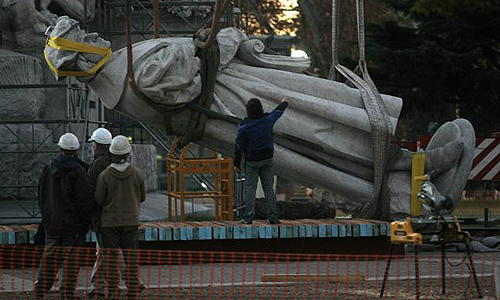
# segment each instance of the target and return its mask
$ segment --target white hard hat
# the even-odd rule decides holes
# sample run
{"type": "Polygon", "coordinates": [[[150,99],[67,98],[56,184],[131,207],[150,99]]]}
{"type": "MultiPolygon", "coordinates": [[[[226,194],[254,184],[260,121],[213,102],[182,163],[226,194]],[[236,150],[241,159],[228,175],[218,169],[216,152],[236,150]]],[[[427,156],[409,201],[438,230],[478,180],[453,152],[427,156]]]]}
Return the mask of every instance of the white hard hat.
{"type": "Polygon", "coordinates": [[[79,143],[78,139],[74,134],[70,133],[64,133],[60,138],[58,144],[59,147],[65,150],[75,150],[79,149],[79,143]]]}
{"type": "Polygon", "coordinates": [[[112,139],[112,135],[111,132],[104,128],[98,128],[93,132],[91,138],[90,137],[89,141],[94,141],[99,144],[104,144],[108,145],[111,144],[112,139]]]}
{"type": "Polygon", "coordinates": [[[112,139],[111,145],[109,149],[109,151],[113,154],[117,155],[121,155],[128,154],[131,150],[131,146],[128,139],[124,136],[122,135],[118,135],[112,139]]]}

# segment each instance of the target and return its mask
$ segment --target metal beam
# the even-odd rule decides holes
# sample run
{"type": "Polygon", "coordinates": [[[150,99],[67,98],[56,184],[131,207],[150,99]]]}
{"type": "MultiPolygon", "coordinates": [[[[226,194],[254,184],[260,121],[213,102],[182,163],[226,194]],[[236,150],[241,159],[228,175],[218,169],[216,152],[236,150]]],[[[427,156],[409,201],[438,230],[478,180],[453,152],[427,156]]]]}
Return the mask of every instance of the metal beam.
{"type": "Polygon", "coordinates": [[[52,84],[48,83],[46,84],[24,84],[4,85],[0,85],[0,89],[28,89],[47,88],[65,88],[69,87],[65,84],[52,84]]]}

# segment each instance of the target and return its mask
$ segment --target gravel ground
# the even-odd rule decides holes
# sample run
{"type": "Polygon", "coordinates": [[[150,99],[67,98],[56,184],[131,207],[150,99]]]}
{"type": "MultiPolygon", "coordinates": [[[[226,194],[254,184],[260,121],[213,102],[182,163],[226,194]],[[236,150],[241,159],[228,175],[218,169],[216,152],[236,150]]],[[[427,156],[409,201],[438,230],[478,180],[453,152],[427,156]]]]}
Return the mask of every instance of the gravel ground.
{"type": "MultiPolygon", "coordinates": [[[[290,285],[277,284],[269,285],[246,285],[234,286],[194,287],[158,288],[145,290],[139,297],[132,299],[212,299],[216,300],[249,299],[344,299],[379,299],[380,285],[374,281],[359,282],[320,284],[303,283],[290,285]]],[[[442,296],[440,292],[440,285],[430,281],[422,280],[423,287],[421,290],[420,299],[477,299],[477,293],[469,288],[474,286],[466,284],[460,287],[458,283],[447,288],[448,295],[442,296]]],[[[398,285],[390,284],[385,293],[385,299],[415,299],[416,289],[413,281],[400,281],[398,285]]],[[[34,299],[30,293],[2,293],[0,299],[34,299]]],[[[56,292],[46,298],[47,300],[60,299],[56,292]]],[[[87,299],[84,293],[79,292],[79,298],[87,299]]],[[[485,278],[485,283],[489,283],[493,278],[485,278]]],[[[485,289],[486,294],[492,296],[491,291],[485,289]]],[[[123,292],[120,299],[126,299],[123,292]]]]}

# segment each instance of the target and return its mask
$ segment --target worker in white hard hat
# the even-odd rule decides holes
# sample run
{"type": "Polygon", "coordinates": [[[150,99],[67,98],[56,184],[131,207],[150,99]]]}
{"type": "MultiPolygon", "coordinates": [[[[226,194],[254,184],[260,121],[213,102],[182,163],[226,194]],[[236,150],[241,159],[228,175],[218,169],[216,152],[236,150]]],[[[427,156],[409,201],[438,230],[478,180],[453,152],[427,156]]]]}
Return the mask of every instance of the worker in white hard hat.
{"type": "Polygon", "coordinates": [[[89,179],[92,189],[95,190],[97,179],[100,173],[108,167],[111,163],[111,156],[109,152],[109,147],[111,143],[112,139],[112,135],[110,131],[104,128],[97,128],[93,133],[89,141],[92,142],[92,147],[94,155],[94,159],[88,171],[89,179]]]}
{"type": "Polygon", "coordinates": [[[138,249],[138,232],[140,208],[140,204],[144,201],[146,196],[144,178],[139,170],[127,162],[127,158],[132,149],[128,139],[122,135],[114,137],[109,148],[112,158],[112,164],[99,175],[95,196],[96,202],[102,207],[101,220],[101,227],[97,236],[99,244],[102,248],[103,262],[109,298],[119,298],[119,279],[117,269],[117,263],[121,249],[125,259],[126,269],[123,273],[128,291],[128,296],[137,296],[144,288],[139,279],[138,270],[138,258],[137,253],[134,249],[138,249]]]}
{"type": "MultiPolygon", "coordinates": [[[[104,128],[97,128],[92,134],[89,140],[92,144],[94,159],[92,162],[88,171],[89,182],[93,193],[95,192],[98,176],[112,163],[109,149],[112,139],[112,135],[110,131],[104,128]]],[[[105,297],[105,288],[104,275],[101,271],[102,261],[99,248],[101,248],[98,242],[96,244],[96,260],[91,275],[90,287],[87,295],[90,297],[105,297]]],[[[100,225],[101,208],[99,205],[95,205],[92,214],[92,230],[97,233],[99,231],[100,225]]]]}
{"type": "Polygon", "coordinates": [[[38,279],[34,285],[34,293],[36,298],[42,298],[49,292],[53,285],[58,271],[59,265],[63,266],[61,286],[59,290],[63,299],[74,299],[79,265],[74,261],[76,254],[75,247],[85,246],[85,236],[90,226],[92,209],[94,204],[94,198],[87,177],[86,171],[77,158],[76,153],[80,146],[77,137],[71,133],[66,133],[60,137],[58,144],[59,148],[59,155],[51,160],[49,164],[44,167],[39,183],[39,202],[42,219],[42,224],[45,230],[45,246],[39,270],[38,279]],[[65,258],[61,265],[54,262],[59,258],[65,258]],[[56,250],[63,246],[64,254],[56,250]]]}

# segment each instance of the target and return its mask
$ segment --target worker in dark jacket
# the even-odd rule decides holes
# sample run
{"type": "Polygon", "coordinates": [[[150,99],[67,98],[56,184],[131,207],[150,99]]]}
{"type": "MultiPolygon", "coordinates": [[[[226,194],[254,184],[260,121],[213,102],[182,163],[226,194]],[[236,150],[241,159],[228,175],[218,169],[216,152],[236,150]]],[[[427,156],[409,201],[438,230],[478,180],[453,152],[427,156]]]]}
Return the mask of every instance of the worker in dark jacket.
{"type": "MultiPolygon", "coordinates": [[[[34,244],[37,245],[45,245],[45,231],[43,225],[43,223],[39,223],[41,224],[38,224],[37,230],[34,236],[34,244]]],[[[81,160],[75,153],[75,157],[74,155],[73,158],[79,165],[81,165],[84,169],[86,173],[89,168],[89,165],[81,160]]]]}
{"type": "Polygon", "coordinates": [[[129,296],[134,297],[144,289],[144,285],[140,284],[138,269],[138,257],[137,253],[138,243],[138,232],[140,209],[140,204],[145,201],[146,196],[144,178],[139,170],[126,161],[131,149],[130,143],[125,136],[119,135],[113,138],[110,148],[113,163],[99,175],[95,195],[96,202],[102,207],[101,220],[101,226],[97,236],[99,244],[102,248],[103,262],[103,268],[106,278],[106,282],[109,293],[108,298],[119,298],[119,279],[117,267],[120,256],[120,248],[125,259],[126,269],[124,274],[129,296]]]}
{"type": "Polygon", "coordinates": [[[112,135],[110,131],[104,128],[98,128],[93,132],[91,137],[88,141],[92,142],[92,147],[94,155],[94,159],[92,162],[88,171],[89,182],[94,192],[96,186],[98,177],[102,171],[104,171],[111,163],[111,155],[109,151],[109,147],[111,143],[112,139],[112,135]]]}
{"type": "MultiPolygon", "coordinates": [[[[93,193],[95,192],[98,176],[112,163],[111,156],[109,149],[112,139],[112,135],[110,131],[104,128],[97,128],[92,134],[91,138],[88,140],[92,142],[92,147],[94,155],[94,159],[90,166],[88,173],[89,182],[93,193]]],[[[100,253],[100,246],[97,240],[96,247],[96,260],[91,275],[90,288],[88,292],[88,297],[93,297],[97,296],[102,297],[105,295],[105,287],[104,274],[101,273],[102,259],[100,253]]],[[[100,217],[102,208],[97,203],[94,207],[92,215],[92,230],[97,233],[100,227],[100,217]]]]}
{"type": "Polygon", "coordinates": [[[265,196],[267,209],[267,215],[268,219],[271,224],[279,224],[279,213],[277,208],[276,199],[273,188],[273,155],[274,151],[273,140],[273,129],[274,125],[288,106],[287,98],[283,99],[281,104],[269,113],[264,113],[260,99],[253,98],[248,101],[246,108],[248,117],[243,120],[239,126],[236,139],[235,156],[235,166],[238,172],[240,171],[241,158],[243,152],[245,159],[245,173],[246,177],[245,184],[245,211],[243,223],[247,224],[251,224],[254,218],[254,210],[257,185],[259,177],[260,177],[265,196]]]}
{"type": "Polygon", "coordinates": [[[36,298],[43,298],[52,287],[60,264],[57,259],[62,258],[63,271],[60,292],[63,299],[71,299],[75,297],[75,290],[79,266],[76,259],[76,252],[74,247],[84,246],[86,233],[89,229],[91,220],[91,213],[94,201],[87,177],[86,171],[78,161],[76,154],[79,144],[77,137],[71,133],[66,133],[60,137],[58,145],[60,154],[49,163],[43,170],[39,184],[39,202],[43,226],[45,230],[45,247],[41,262],[37,281],[34,286],[34,290],[36,298]],[[64,253],[59,253],[58,247],[62,247],[64,253]]]}

